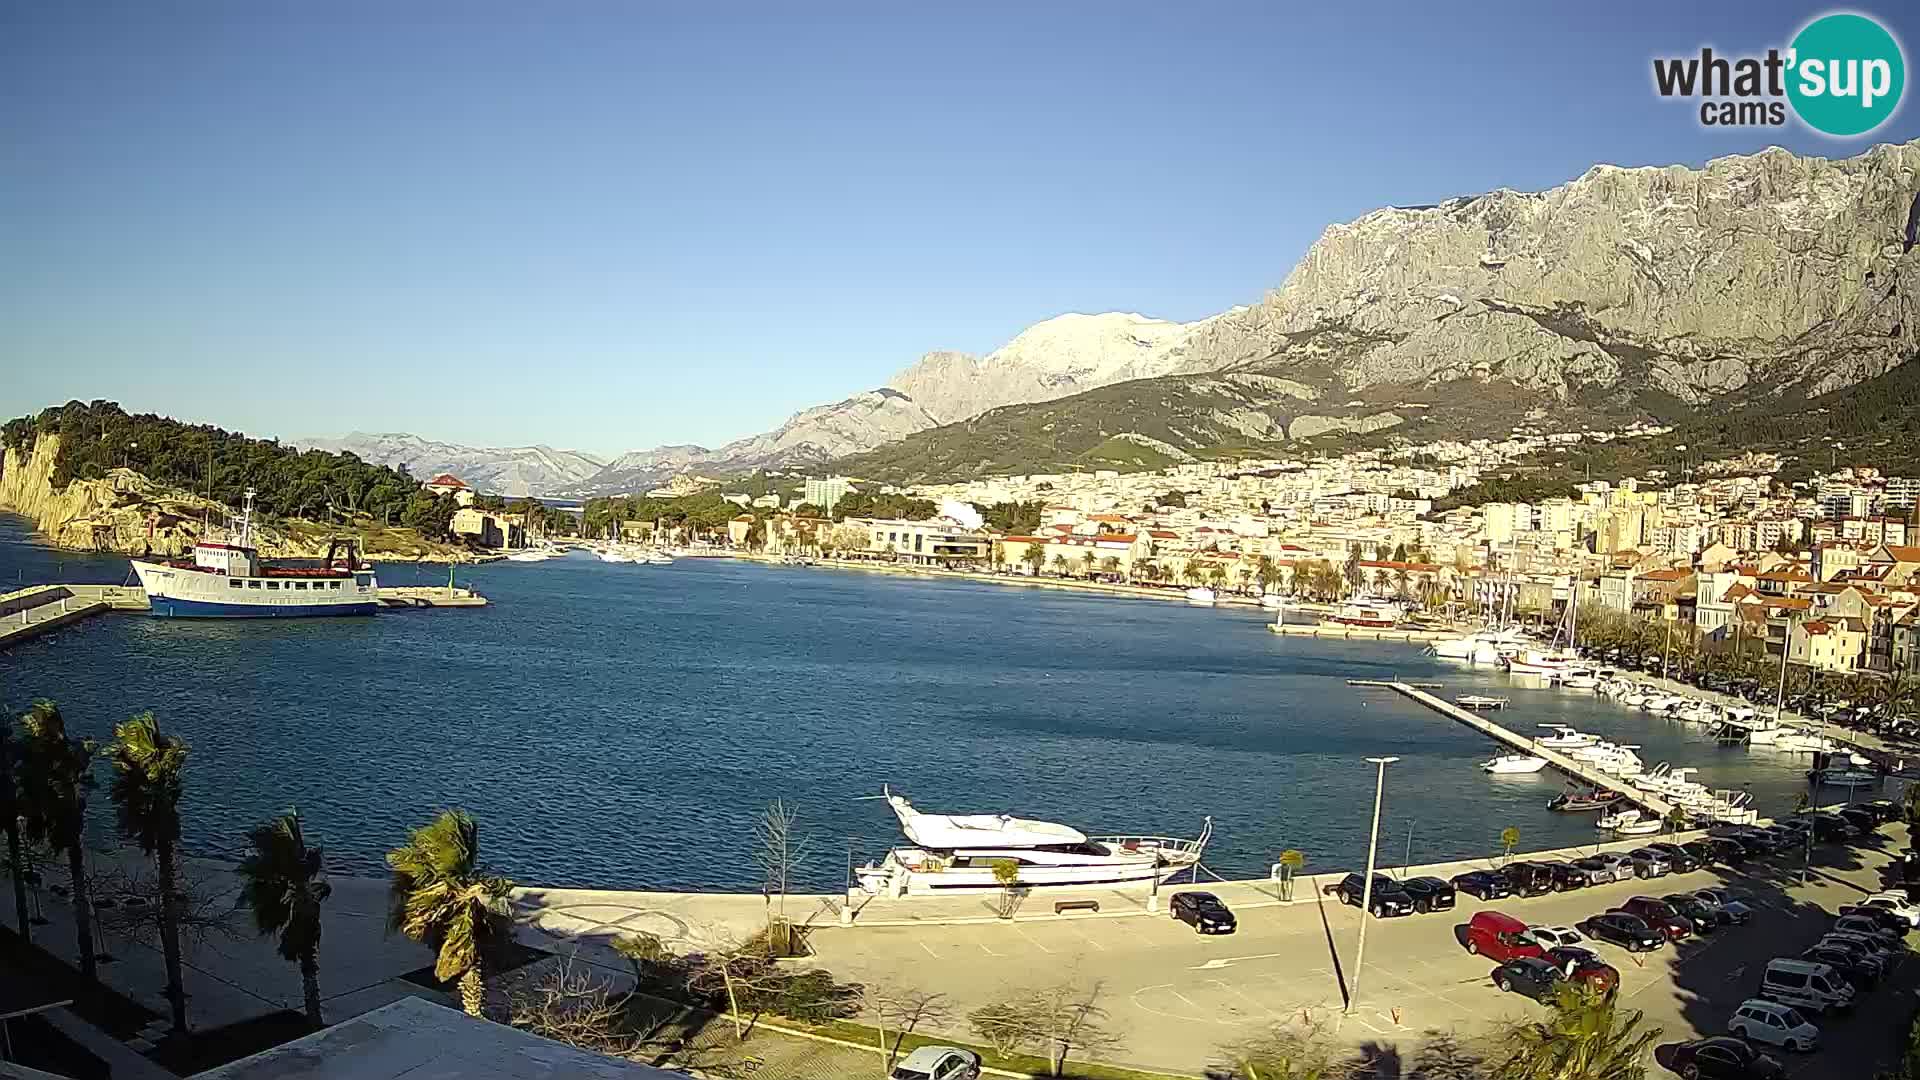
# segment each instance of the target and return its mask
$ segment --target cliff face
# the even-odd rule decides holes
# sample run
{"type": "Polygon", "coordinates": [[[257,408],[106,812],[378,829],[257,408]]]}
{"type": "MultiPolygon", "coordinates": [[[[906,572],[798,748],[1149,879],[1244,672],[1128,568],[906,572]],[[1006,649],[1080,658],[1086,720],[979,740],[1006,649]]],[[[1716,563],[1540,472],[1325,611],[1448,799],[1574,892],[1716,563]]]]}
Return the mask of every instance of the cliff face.
{"type": "MultiPolygon", "coordinates": [[[[52,478],[60,443],[58,434],[39,436],[28,454],[8,448],[0,459],[0,509],[30,518],[51,545],[72,550],[139,555],[173,556],[189,552],[203,533],[205,521],[224,526],[229,508],[188,492],[156,484],[133,470],[115,469],[105,479],[76,479],[56,491],[52,478]]],[[[420,540],[415,533],[394,531],[385,547],[370,543],[366,556],[392,559],[455,560],[470,557],[460,548],[420,540]]],[[[262,556],[270,558],[317,558],[326,555],[327,540],[293,535],[281,529],[255,525],[255,537],[262,556]]]]}
{"type": "Polygon", "coordinates": [[[1228,313],[1198,329],[1180,357],[1182,371],[1317,369],[1350,389],[1471,379],[1497,380],[1566,400],[1587,389],[1662,392],[1696,405],[1730,392],[1831,391],[1882,373],[1908,356],[1920,284],[1920,254],[1913,251],[1920,207],[1919,144],[1880,145],[1851,160],[1799,157],[1781,149],[1714,160],[1705,169],[1597,166],[1574,181],[1537,194],[1503,190],[1428,207],[1383,209],[1325,231],[1279,288],[1250,309],[1228,313]]]}

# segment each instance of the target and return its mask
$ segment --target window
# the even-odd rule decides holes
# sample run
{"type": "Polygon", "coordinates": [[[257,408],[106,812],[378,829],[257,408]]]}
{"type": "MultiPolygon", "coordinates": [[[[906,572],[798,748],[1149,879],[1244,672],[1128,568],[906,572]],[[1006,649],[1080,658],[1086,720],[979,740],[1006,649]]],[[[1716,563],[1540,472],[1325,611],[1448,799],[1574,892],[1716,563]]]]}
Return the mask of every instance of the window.
{"type": "Polygon", "coordinates": [[[257,580],[249,580],[246,586],[250,589],[257,589],[261,588],[261,582],[257,580]]]}
{"type": "Polygon", "coordinates": [[[266,588],[272,590],[276,590],[280,588],[280,583],[276,581],[270,581],[266,583],[266,588]]]}
{"type": "Polygon", "coordinates": [[[300,581],[292,583],[292,587],[299,590],[306,590],[308,587],[308,583],[304,581],[300,581]]]}
{"type": "Polygon", "coordinates": [[[337,580],[329,583],[329,587],[333,590],[339,590],[341,587],[341,583],[337,580]]]}
{"type": "Polygon", "coordinates": [[[233,589],[239,589],[243,587],[244,583],[238,579],[229,579],[229,587],[233,589]]]}

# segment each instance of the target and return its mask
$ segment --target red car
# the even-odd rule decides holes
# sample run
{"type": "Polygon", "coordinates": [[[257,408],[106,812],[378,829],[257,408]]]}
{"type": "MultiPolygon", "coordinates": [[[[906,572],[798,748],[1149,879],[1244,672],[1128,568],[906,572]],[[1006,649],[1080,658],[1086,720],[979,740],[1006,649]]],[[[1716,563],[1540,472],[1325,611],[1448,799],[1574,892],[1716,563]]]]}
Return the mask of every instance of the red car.
{"type": "Polygon", "coordinates": [[[1689,938],[1692,933],[1691,922],[1663,900],[1646,896],[1634,896],[1611,911],[1636,915],[1654,928],[1664,933],[1669,940],[1676,942],[1689,938]]]}

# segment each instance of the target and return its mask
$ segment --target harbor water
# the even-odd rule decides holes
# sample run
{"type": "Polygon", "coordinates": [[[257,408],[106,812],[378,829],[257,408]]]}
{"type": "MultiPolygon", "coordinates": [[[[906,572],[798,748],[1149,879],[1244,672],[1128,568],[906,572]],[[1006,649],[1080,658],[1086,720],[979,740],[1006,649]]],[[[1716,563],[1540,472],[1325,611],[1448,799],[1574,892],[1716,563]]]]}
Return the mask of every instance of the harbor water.
{"type": "MultiPolygon", "coordinates": [[[[1224,877],[1262,876],[1282,849],[1301,849],[1312,873],[1363,864],[1375,774],[1365,757],[1390,754],[1380,845],[1383,866],[1496,853],[1505,827],[1518,828],[1523,851],[1593,841],[1592,817],[1545,810],[1565,782],[1557,773],[1488,777],[1476,766],[1499,750],[1483,736],[1390,691],[1348,688],[1347,678],[1441,682],[1437,695],[1496,694],[1513,700],[1495,719],[1518,730],[1559,722],[1639,746],[1645,762],[1694,767],[1709,786],[1751,791],[1762,813],[1786,812],[1805,788],[1805,757],[1716,746],[1703,729],[1652,717],[1586,693],[1520,686],[1501,674],[1424,657],[1419,645],[1287,637],[1266,632],[1272,613],[904,576],[689,558],[668,566],[606,564],[577,553],[559,560],[459,568],[458,579],[492,598],[486,609],[389,611],[373,617],[259,622],[100,616],[0,653],[0,704],[15,716],[37,697],[57,700],[75,731],[106,737],[115,721],[149,708],[192,745],[185,843],[198,854],[237,857],[252,823],[293,805],[341,872],[377,872],[384,852],[441,807],[465,807],[482,822],[483,854],[496,869],[528,884],[683,890],[759,890],[753,823],[771,799],[794,805],[809,845],[802,885],[839,889],[848,859],[878,857],[898,836],[884,803],[862,800],[889,785],[929,811],[1010,813],[1070,823],[1094,833],[1197,834],[1207,814],[1216,822],[1206,866],[1224,877]]],[[[124,581],[127,561],[48,550],[12,517],[0,519],[0,584],[124,581]]],[[[382,565],[382,584],[445,584],[445,566],[382,565]]],[[[104,769],[95,811],[105,826],[104,769]]]]}

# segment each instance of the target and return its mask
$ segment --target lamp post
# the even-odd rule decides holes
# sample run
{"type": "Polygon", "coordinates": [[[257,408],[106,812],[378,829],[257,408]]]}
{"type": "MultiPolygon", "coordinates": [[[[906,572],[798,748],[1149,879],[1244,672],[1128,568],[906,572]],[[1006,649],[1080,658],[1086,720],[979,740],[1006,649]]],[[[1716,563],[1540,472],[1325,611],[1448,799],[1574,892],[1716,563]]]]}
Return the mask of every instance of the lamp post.
{"type": "Polygon", "coordinates": [[[1354,971],[1344,1011],[1350,1014],[1357,999],[1364,959],[1367,926],[1371,918],[1371,903],[1372,881],[1375,869],[1379,825],[1383,796],[1385,766],[1399,760],[1396,756],[1366,758],[1378,767],[1374,807],[1360,916],[1361,920],[1357,945],[1354,971]]]}

